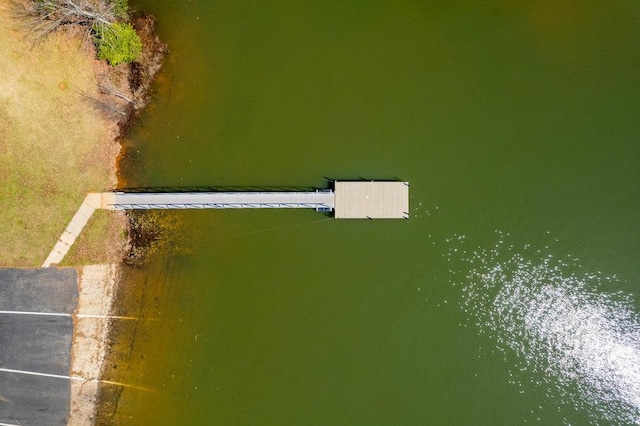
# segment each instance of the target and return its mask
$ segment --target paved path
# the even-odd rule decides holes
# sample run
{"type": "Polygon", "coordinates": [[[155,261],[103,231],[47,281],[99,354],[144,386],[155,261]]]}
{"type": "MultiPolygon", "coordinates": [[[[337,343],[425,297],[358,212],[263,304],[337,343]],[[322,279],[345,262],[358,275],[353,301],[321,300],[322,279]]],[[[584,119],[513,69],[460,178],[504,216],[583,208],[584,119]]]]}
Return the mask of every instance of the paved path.
{"type": "Polygon", "coordinates": [[[60,263],[69,250],[95,210],[102,207],[102,194],[98,193],[89,193],[86,197],[78,210],[41,267],[46,268],[52,265],[60,263]]]}

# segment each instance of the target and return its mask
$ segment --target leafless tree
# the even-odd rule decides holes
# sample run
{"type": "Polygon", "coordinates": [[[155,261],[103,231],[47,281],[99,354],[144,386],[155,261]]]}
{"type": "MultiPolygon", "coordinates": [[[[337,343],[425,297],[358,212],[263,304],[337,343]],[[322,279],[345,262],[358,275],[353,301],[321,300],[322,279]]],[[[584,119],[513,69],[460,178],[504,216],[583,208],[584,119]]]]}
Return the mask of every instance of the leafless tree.
{"type": "Polygon", "coordinates": [[[14,0],[14,6],[15,16],[29,28],[30,32],[40,39],[60,28],[69,25],[80,25],[89,28],[96,26],[113,24],[116,20],[113,4],[108,0],[14,0]]]}
{"type": "Polygon", "coordinates": [[[102,94],[119,98],[123,100],[128,103],[132,103],[134,101],[129,97],[112,82],[109,77],[104,75],[97,85],[98,89],[102,94]]]}

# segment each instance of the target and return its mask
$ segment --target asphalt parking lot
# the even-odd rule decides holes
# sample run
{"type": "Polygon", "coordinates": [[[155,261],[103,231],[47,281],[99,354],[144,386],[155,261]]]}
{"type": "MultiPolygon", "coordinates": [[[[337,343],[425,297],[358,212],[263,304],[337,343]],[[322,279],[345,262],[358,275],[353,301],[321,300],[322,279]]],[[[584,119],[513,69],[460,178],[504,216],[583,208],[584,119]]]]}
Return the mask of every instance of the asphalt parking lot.
{"type": "Polygon", "coordinates": [[[78,297],[77,272],[70,268],[64,269],[48,268],[44,269],[0,269],[0,423],[15,425],[51,425],[66,424],[69,412],[70,382],[68,378],[73,330],[73,323],[70,315],[76,307],[78,297]]]}

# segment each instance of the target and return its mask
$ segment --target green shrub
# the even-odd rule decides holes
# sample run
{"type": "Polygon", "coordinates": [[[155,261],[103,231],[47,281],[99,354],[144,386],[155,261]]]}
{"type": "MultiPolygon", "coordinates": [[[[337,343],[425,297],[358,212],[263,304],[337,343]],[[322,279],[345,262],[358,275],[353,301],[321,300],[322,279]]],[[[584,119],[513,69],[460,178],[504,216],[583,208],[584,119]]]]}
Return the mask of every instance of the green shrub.
{"type": "Polygon", "coordinates": [[[130,23],[117,23],[110,25],[102,25],[94,27],[95,41],[97,48],[98,58],[106,60],[113,66],[126,62],[134,62],[138,57],[142,48],[142,44],[139,37],[133,28],[130,23]]]}
{"type": "Polygon", "coordinates": [[[120,18],[126,20],[128,13],[129,9],[128,0],[109,0],[112,5],[114,13],[120,18]]]}

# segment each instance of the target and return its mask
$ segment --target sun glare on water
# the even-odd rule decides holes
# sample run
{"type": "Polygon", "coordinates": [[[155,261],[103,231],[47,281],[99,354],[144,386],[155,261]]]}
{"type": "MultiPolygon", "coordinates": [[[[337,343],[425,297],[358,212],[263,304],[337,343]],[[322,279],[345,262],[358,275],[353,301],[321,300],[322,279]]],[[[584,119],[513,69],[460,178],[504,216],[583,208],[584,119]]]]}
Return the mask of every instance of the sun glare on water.
{"type": "Polygon", "coordinates": [[[569,406],[586,413],[595,423],[640,424],[640,317],[634,310],[630,297],[620,293],[607,293],[602,287],[615,287],[616,278],[596,273],[571,272],[582,269],[573,261],[562,261],[526,246],[519,249],[504,243],[502,239],[497,245],[489,249],[465,250],[452,249],[448,255],[458,257],[461,252],[463,262],[469,266],[457,276],[453,284],[462,288],[463,295],[461,305],[472,323],[495,342],[497,347],[516,369],[511,376],[517,384],[527,381],[543,389],[550,400],[557,401],[558,406],[569,406]]]}

